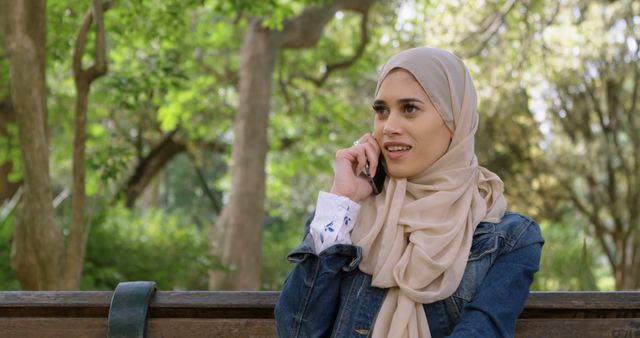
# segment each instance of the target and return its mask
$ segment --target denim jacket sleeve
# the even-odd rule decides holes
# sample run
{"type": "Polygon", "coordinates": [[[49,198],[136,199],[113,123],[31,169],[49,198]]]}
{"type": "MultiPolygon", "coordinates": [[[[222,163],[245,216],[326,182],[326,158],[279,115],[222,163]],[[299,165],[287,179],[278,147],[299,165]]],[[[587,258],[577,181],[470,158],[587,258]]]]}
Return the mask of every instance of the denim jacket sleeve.
{"type": "Polygon", "coordinates": [[[357,267],[362,255],[361,248],[353,245],[338,244],[326,249],[319,254],[315,254],[313,240],[308,228],[308,221],[305,227],[305,237],[302,244],[287,256],[288,260],[295,263],[295,267],[289,274],[284,284],[275,309],[276,326],[278,337],[325,337],[330,335],[340,303],[340,285],[343,272],[350,272],[357,267]]]}
{"type": "Polygon", "coordinates": [[[538,270],[542,246],[544,242],[538,224],[523,216],[509,212],[499,225],[509,229],[505,231],[497,230],[501,235],[498,239],[504,242],[500,246],[500,251],[475,293],[472,300],[464,303],[460,315],[459,322],[449,337],[513,337],[515,333],[515,327],[516,321],[524,306],[534,275],[538,270]]]}

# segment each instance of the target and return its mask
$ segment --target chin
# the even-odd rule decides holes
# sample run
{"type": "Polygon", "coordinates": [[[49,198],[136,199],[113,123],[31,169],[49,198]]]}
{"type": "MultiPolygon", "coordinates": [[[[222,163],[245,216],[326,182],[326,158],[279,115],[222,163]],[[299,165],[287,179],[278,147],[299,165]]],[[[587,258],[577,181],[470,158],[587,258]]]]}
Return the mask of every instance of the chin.
{"type": "Polygon", "coordinates": [[[387,168],[387,174],[391,177],[398,179],[407,178],[409,177],[408,173],[398,168],[387,168]]]}

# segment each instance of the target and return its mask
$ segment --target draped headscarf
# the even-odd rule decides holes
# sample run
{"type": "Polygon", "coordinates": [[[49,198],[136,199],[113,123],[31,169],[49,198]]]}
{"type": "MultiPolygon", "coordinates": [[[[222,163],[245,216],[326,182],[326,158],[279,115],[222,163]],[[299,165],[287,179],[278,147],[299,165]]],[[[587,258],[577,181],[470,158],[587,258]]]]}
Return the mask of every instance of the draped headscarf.
{"type": "Polygon", "coordinates": [[[503,183],[496,174],[478,165],[474,147],[474,137],[478,124],[476,91],[467,68],[459,58],[447,51],[423,47],[404,51],[390,58],[383,67],[379,76],[376,92],[390,71],[399,68],[411,73],[424,90],[449,129],[454,132],[447,152],[423,172],[411,178],[387,178],[383,193],[372,196],[363,201],[358,221],[351,235],[354,244],[363,247],[363,258],[359,266],[362,271],[372,275],[372,286],[389,289],[373,327],[373,337],[431,337],[423,304],[433,303],[451,296],[460,284],[468,259],[475,227],[482,221],[498,223],[505,213],[506,202],[503,196],[503,183]]]}

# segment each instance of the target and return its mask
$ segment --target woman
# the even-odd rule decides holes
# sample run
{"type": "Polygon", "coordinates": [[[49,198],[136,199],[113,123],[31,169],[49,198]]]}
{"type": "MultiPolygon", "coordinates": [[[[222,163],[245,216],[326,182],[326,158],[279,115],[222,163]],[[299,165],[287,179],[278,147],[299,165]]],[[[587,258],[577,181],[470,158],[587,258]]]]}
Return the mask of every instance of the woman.
{"type": "Polygon", "coordinates": [[[375,113],[373,133],[364,135],[350,147],[337,151],[334,182],[330,193],[320,192],[315,214],[306,225],[306,235],[302,244],[287,257],[296,264],[285,282],[276,310],[277,334],[282,337],[513,337],[516,320],[524,305],[533,276],[538,269],[543,240],[538,225],[526,217],[506,211],[502,182],[497,175],[478,165],[474,150],[474,137],[478,123],[476,92],[467,69],[460,59],[448,52],[432,48],[415,48],[396,54],[385,63],[379,77],[373,107],[375,113]],[[383,169],[387,177],[379,194],[373,194],[375,187],[365,172],[379,177],[383,169]],[[378,166],[378,158],[383,162],[383,168],[378,166]]]}

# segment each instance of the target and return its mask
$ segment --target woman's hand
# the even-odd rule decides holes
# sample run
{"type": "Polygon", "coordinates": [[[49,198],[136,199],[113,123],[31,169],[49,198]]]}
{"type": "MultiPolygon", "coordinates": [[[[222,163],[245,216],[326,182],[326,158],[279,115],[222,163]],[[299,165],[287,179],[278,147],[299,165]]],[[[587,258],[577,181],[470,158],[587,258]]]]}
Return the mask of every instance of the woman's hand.
{"type": "Polygon", "coordinates": [[[380,151],[379,145],[371,133],[366,133],[349,148],[341,149],[336,152],[335,174],[332,188],[330,192],[334,194],[346,197],[357,203],[361,202],[373,192],[373,188],[368,179],[360,175],[368,160],[369,163],[369,173],[372,178],[377,168],[380,151]]]}

